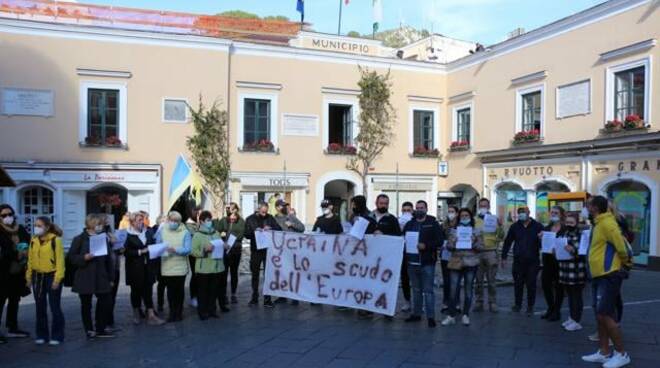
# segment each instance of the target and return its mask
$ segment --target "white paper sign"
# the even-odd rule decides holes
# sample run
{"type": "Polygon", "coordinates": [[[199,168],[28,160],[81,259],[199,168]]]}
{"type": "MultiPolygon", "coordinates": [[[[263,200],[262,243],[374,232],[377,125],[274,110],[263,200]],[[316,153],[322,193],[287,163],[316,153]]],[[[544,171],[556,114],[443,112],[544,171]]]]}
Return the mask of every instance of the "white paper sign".
{"type": "Polygon", "coordinates": [[[405,245],[406,253],[413,254],[418,254],[419,232],[415,232],[409,231],[405,233],[405,245]]]}
{"type": "Polygon", "coordinates": [[[153,244],[148,246],[149,258],[152,259],[161,258],[159,257],[163,256],[168,247],[168,244],[164,243],[156,243],[158,244],[153,244]]]}
{"type": "Polygon", "coordinates": [[[261,230],[257,230],[255,232],[254,231],[257,248],[258,249],[265,249],[269,248],[272,244],[272,233],[271,231],[261,230]]]}
{"type": "Polygon", "coordinates": [[[448,250],[447,245],[447,241],[445,240],[442,247],[441,256],[441,260],[445,261],[449,261],[449,260],[451,256],[451,252],[448,250]]]}
{"type": "Polygon", "coordinates": [[[583,230],[581,234],[578,252],[578,255],[584,256],[588,254],[588,252],[590,244],[590,231],[588,230],[583,230]]]}
{"type": "Polygon", "coordinates": [[[235,235],[231,234],[230,234],[227,240],[227,244],[229,247],[233,247],[237,239],[235,235]]]}
{"type": "Polygon", "coordinates": [[[495,233],[497,229],[498,223],[498,217],[490,214],[486,214],[484,217],[483,224],[483,232],[486,233],[495,233]]]}
{"type": "Polygon", "coordinates": [[[473,228],[469,226],[458,226],[456,229],[456,234],[457,238],[456,245],[456,249],[472,249],[472,242],[473,228]]]}
{"type": "Polygon", "coordinates": [[[223,259],[224,253],[224,242],[220,239],[215,239],[217,240],[213,240],[210,242],[213,246],[213,250],[211,254],[211,258],[214,259],[223,259]]]}
{"type": "Polygon", "coordinates": [[[571,260],[573,259],[573,255],[566,250],[565,247],[567,246],[568,242],[568,238],[564,237],[560,237],[555,239],[555,255],[557,260],[560,261],[564,261],[571,260]]]}
{"type": "Polygon", "coordinates": [[[556,234],[555,232],[543,231],[542,234],[542,253],[551,254],[554,248],[555,244],[556,234]]]}
{"type": "Polygon", "coordinates": [[[404,244],[404,238],[382,235],[366,235],[363,241],[348,235],[303,234],[287,232],[273,232],[273,246],[268,249],[263,290],[264,295],[283,297],[309,302],[327,304],[367,310],[392,316],[395,312],[404,244]]]}
{"type": "Polygon", "coordinates": [[[89,241],[89,245],[90,253],[95,257],[105,256],[108,255],[108,251],[107,234],[103,232],[102,234],[90,236],[89,241]]]}
{"type": "Polygon", "coordinates": [[[362,217],[357,217],[350,230],[349,235],[350,235],[360,240],[362,240],[363,239],[369,224],[369,221],[362,217]]]}
{"type": "Polygon", "coordinates": [[[117,230],[114,234],[116,240],[113,244],[113,250],[118,250],[124,248],[125,241],[126,241],[128,233],[125,229],[121,229],[123,230],[117,230]]]}

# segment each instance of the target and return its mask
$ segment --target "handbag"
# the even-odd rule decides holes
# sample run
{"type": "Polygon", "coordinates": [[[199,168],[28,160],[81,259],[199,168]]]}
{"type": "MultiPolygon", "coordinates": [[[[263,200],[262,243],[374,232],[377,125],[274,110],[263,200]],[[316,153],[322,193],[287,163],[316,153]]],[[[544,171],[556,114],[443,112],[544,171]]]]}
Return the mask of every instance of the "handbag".
{"type": "Polygon", "coordinates": [[[449,261],[447,265],[448,268],[452,270],[461,270],[463,267],[463,262],[462,257],[459,256],[455,254],[453,254],[449,261]]]}

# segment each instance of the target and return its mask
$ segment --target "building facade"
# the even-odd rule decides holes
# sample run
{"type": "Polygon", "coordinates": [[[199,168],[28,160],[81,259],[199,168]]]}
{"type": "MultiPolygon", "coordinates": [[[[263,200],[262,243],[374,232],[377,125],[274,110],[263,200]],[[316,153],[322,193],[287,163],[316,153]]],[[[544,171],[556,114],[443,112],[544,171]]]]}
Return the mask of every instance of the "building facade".
{"type": "MultiPolygon", "coordinates": [[[[546,214],[548,194],[581,191],[609,195],[633,225],[638,261],[658,268],[660,212],[658,205],[660,173],[660,135],[653,119],[660,104],[657,92],[660,16],[652,0],[613,0],[471,54],[465,44],[451,50],[450,63],[404,60],[376,41],[292,31],[287,24],[273,36],[250,29],[218,34],[196,27],[171,30],[142,23],[86,24],[78,18],[55,17],[59,3],[35,2],[41,7],[56,8],[36,15],[17,10],[17,1],[0,0],[0,163],[16,183],[16,187],[0,189],[0,201],[14,205],[27,224],[37,215],[48,215],[63,226],[68,240],[82,228],[85,213],[103,211],[120,217],[122,211],[145,210],[155,215],[170,209],[170,188],[178,156],[188,156],[185,139],[193,133],[186,106],[219,101],[228,113],[232,171],[229,195],[248,215],[260,200],[265,200],[280,192],[308,225],[314,221],[322,198],[330,198],[344,217],[350,196],[364,191],[372,201],[378,193],[390,194],[392,206],[424,198],[441,218],[448,205],[474,207],[479,197],[491,198],[492,209],[505,221],[515,220],[515,206],[526,204],[540,220],[546,214]],[[393,140],[370,171],[365,189],[359,176],[346,168],[358,130],[358,65],[392,75],[392,103],[397,113],[393,140]]],[[[67,4],[81,11],[90,6],[67,4]]]]}

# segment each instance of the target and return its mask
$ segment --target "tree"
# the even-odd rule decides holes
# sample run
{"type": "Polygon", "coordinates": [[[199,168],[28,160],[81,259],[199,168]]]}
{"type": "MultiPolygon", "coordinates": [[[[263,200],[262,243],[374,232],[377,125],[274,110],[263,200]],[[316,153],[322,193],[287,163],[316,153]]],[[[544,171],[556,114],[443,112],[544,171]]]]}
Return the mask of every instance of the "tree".
{"type": "Polygon", "coordinates": [[[230,173],[230,160],[228,143],[228,115],[226,110],[220,110],[217,101],[207,108],[203,103],[200,95],[198,108],[194,109],[188,104],[194,128],[194,135],[187,137],[187,146],[190,151],[198,173],[212,195],[216,211],[222,209],[227,192],[230,173]]]}
{"type": "Polygon", "coordinates": [[[291,20],[287,17],[282,15],[277,15],[275,16],[267,16],[262,19],[266,20],[283,21],[287,21],[291,20]]]}
{"type": "Polygon", "coordinates": [[[355,31],[349,31],[347,34],[348,37],[360,38],[361,36],[359,32],[355,31]]]}
{"type": "Polygon", "coordinates": [[[358,149],[356,155],[347,160],[346,168],[355,172],[361,177],[364,195],[367,196],[367,176],[374,163],[381,155],[384,148],[391,143],[393,123],[396,118],[396,113],[390,102],[390,98],[392,94],[390,72],[382,74],[359,67],[361,77],[358,83],[360,90],[359,101],[360,111],[358,125],[359,132],[355,140],[358,149]]]}
{"type": "Polygon", "coordinates": [[[240,10],[232,10],[228,11],[225,11],[217,15],[223,16],[239,18],[250,19],[259,19],[260,17],[256,14],[247,12],[240,10]]]}

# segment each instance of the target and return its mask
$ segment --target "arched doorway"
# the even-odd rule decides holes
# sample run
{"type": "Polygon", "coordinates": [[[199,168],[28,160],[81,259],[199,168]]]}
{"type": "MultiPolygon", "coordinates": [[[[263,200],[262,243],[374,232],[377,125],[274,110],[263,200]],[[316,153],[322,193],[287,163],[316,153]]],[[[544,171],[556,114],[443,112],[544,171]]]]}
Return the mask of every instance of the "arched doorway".
{"type": "Polygon", "coordinates": [[[26,187],[25,187],[19,191],[19,217],[22,221],[28,232],[33,233],[33,226],[37,217],[44,216],[50,217],[51,221],[54,221],[54,192],[50,189],[44,186],[38,185],[31,185],[26,187]]]}
{"type": "Polygon", "coordinates": [[[608,198],[612,199],[620,213],[626,218],[629,228],[636,235],[631,245],[636,258],[634,262],[647,265],[649,252],[651,233],[651,213],[652,195],[650,190],[645,184],[632,180],[622,180],[609,185],[606,190],[608,198]]]}
{"type": "Polygon", "coordinates": [[[548,195],[552,193],[561,193],[570,192],[570,188],[565,184],[555,180],[551,181],[546,181],[539,183],[536,187],[536,220],[543,224],[547,224],[549,221],[549,209],[548,195]]]}
{"type": "Polygon", "coordinates": [[[327,182],[324,186],[323,191],[323,198],[329,200],[333,205],[335,213],[339,214],[342,222],[348,221],[349,211],[349,201],[355,194],[355,186],[351,181],[339,179],[327,182]]]}
{"type": "Polygon", "coordinates": [[[438,192],[438,205],[437,214],[438,218],[444,220],[446,217],[447,210],[449,206],[455,206],[459,208],[468,208],[475,213],[479,197],[479,193],[469,184],[459,184],[452,186],[448,192],[438,192]]]}
{"type": "Polygon", "coordinates": [[[505,225],[509,225],[517,220],[517,209],[521,207],[527,206],[527,194],[520,185],[512,182],[506,182],[497,186],[495,190],[496,200],[496,213],[498,217],[504,221],[505,225]]]}
{"type": "Polygon", "coordinates": [[[117,228],[122,217],[127,210],[127,202],[128,192],[126,188],[115,184],[105,184],[88,191],[86,195],[86,214],[97,213],[102,213],[108,216],[115,229],[117,228]]]}

